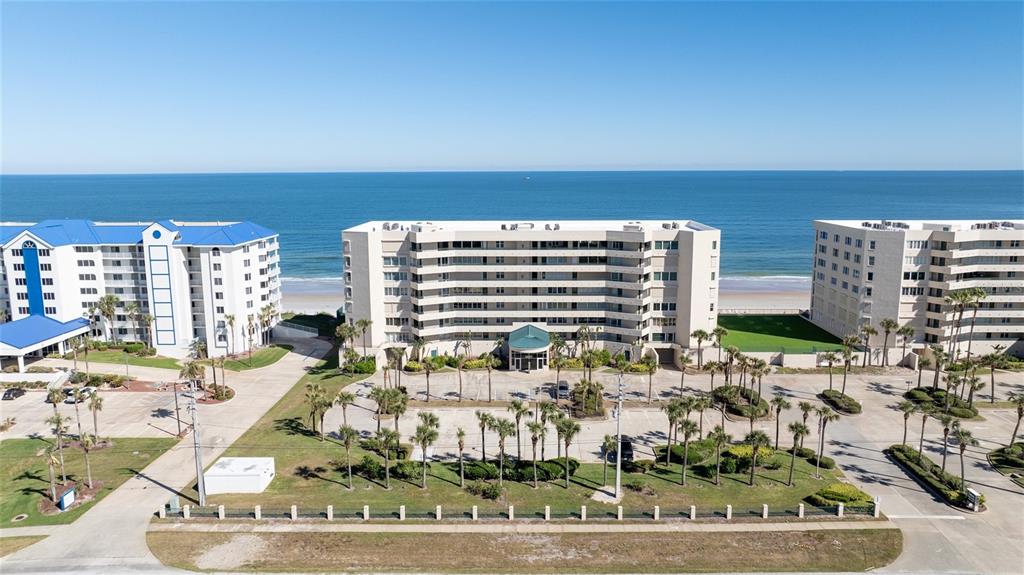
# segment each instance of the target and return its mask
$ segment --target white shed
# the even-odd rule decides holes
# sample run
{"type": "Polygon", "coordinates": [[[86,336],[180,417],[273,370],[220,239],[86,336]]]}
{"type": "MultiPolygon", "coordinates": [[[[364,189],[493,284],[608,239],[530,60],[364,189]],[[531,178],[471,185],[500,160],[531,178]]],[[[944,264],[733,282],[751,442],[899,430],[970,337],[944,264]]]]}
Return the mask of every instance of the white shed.
{"type": "Polygon", "coordinates": [[[262,493],[275,476],[275,468],[274,457],[225,457],[220,459],[204,473],[205,486],[207,494],[234,493],[262,493]]]}

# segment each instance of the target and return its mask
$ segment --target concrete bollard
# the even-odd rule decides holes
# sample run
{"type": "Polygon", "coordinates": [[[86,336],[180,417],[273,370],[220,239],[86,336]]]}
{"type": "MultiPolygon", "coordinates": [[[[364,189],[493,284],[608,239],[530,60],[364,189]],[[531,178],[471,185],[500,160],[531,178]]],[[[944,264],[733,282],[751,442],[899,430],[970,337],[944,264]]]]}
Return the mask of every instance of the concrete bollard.
{"type": "Polygon", "coordinates": [[[370,513],[368,504],[363,506],[363,511],[362,516],[363,514],[363,520],[369,520],[370,518],[370,513]]]}
{"type": "Polygon", "coordinates": [[[837,517],[842,518],[844,515],[844,505],[843,503],[839,503],[837,509],[837,517]]]}
{"type": "Polygon", "coordinates": [[[514,506],[509,504],[508,509],[508,518],[510,521],[514,520],[515,516],[514,506]]]}
{"type": "Polygon", "coordinates": [[[261,505],[255,505],[254,508],[254,517],[257,521],[261,519],[261,505]]]}
{"type": "Polygon", "coordinates": [[[166,518],[166,507],[161,507],[158,511],[158,516],[161,520],[166,518]]]}
{"type": "Polygon", "coordinates": [[[296,505],[292,505],[290,509],[290,518],[295,521],[298,517],[297,507],[296,505]]]}
{"type": "Polygon", "coordinates": [[[689,512],[689,517],[692,521],[696,519],[696,508],[693,504],[692,506],[691,504],[689,512]]]}
{"type": "Polygon", "coordinates": [[[581,510],[580,515],[581,521],[586,521],[587,519],[587,508],[585,505],[581,506],[581,510]]]}
{"type": "Polygon", "coordinates": [[[190,506],[186,505],[182,507],[182,516],[185,520],[190,518],[190,506]]]}
{"type": "Polygon", "coordinates": [[[326,517],[328,521],[333,521],[333,505],[328,505],[326,509],[326,517]]]}
{"type": "Polygon", "coordinates": [[[217,511],[218,519],[221,520],[225,519],[225,510],[223,505],[219,505],[217,511]]]}
{"type": "Polygon", "coordinates": [[[544,520],[546,521],[550,521],[550,506],[546,505],[544,509],[544,520]]]}
{"type": "Polygon", "coordinates": [[[732,517],[732,506],[727,504],[726,509],[726,519],[731,521],[732,517]]]}
{"type": "Polygon", "coordinates": [[[618,507],[617,505],[617,520],[622,522],[623,518],[623,508],[620,504],[618,507]]]}
{"type": "Polygon", "coordinates": [[[805,512],[805,508],[803,503],[800,503],[798,507],[798,518],[804,518],[805,512]]]}
{"type": "Polygon", "coordinates": [[[473,522],[478,520],[478,506],[474,505],[471,510],[472,518],[473,522]]]}
{"type": "Polygon", "coordinates": [[[654,506],[653,515],[653,520],[657,521],[660,520],[660,506],[655,505],[657,506],[654,506]]]}
{"type": "Polygon", "coordinates": [[[441,505],[437,505],[435,509],[435,519],[437,520],[441,520],[442,518],[442,507],[441,505]]]}
{"type": "Polygon", "coordinates": [[[762,519],[767,519],[768,517],[768,507],[767,503],[762,505],[762,510],[761,515],[762,519]]]}
{"type": "Polygon", "coordinates": [[[406,518],[406,506],[402,504],[399,508],[399,520],[404,521],[406,518]]]}
{"type": "Polygon", "coordinates": [[[872,514],[874,518],[880,518],[880,499],[877,495],[875,498],[874,496],[873,509],[872,514]]]}

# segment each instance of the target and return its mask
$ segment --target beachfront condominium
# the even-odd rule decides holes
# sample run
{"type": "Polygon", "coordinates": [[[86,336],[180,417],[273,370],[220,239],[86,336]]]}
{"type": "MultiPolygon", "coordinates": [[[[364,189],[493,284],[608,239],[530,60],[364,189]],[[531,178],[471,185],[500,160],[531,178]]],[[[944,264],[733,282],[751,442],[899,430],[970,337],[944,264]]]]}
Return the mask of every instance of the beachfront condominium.
{"type": "MultiPolygon", "coordinates": [[[[814,222],[813,287],[811,309],[811,321],[838,336],[859,333],[862,326],[870,324],[879,334],[871,338],[872,346],[883,344],[882,319],[892,319],[915,330],[911,339],[916,346],[937,344],[960,353],[985,353],[998,343],[1019,354],[1024,328],[1024,221],[860,221],[820,220],[814,222]],[[948,299],[968,289],[977,295],[977,317],[969,304],[961,318],[960,308],[948,299]]],[[[890,346],[897,336],[889,335],[890,346]]]]}
{"type": "Polygon", "coordinates": [[[469,340],[474,354],[492,350],[492,342],[504,337],[512,369],[546,369],[550,335],[557,333],[572,345],[581,326],[594,331],[596,347],[634,355],[648,349],[655,350],[663,363],[673,361],[674,349],[691,347],[690,332],[715,328],[717,317],[720,230],[688,220],[623,221],[503,221],[367,222],[342,232],[345,273],[345,310],[348,320],[371,320],[367,342],[373,347],[403,346],[421,338],[433,353],[456,354],[456,342],[469,340]]]}
{"type": "Polygon", "coordinates": [[[0,306],[7,320],[0,331],[7,355],[16,355],[23,344],[44,346],[36,351],[55,351],[56,347],[46,343],[86,324],[85,332],[98,339],[145,342],[162,355],[184,357],[193,341],[204,340],[211,357],[245,350],[278,320],[280,297],[278,239],[276,232],[249,222],[187,222],[171,221],[116,223],[81,220],[52,220],[35,223],[0,223],[0,242],[4,287],[0,306]],[[112,309],[101,304],[116,301],[112,309]]]}

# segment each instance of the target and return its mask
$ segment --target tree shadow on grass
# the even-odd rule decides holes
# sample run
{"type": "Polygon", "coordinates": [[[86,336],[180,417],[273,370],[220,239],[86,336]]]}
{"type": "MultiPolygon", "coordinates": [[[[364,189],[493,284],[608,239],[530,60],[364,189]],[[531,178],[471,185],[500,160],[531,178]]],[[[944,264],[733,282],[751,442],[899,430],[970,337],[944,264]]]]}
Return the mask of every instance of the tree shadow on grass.
{"type": "Polygon", "coordinates": [[[327,468],[320,466],[312,467],[303,465],[295,468],[294,475],[306,480],[318,479],[323,481],[340,485],[347,488],[347,482],[342,482],[322,475],[327,472],[327,468]]]}
{"type": "Polygon", "coordinates": [[[274,430],[283,432],[289,435],[299,435],[309,437],[318,437],[318,434],[314,433],[311,429],[296,416],[290,418],[274,420],[274,430]]]}

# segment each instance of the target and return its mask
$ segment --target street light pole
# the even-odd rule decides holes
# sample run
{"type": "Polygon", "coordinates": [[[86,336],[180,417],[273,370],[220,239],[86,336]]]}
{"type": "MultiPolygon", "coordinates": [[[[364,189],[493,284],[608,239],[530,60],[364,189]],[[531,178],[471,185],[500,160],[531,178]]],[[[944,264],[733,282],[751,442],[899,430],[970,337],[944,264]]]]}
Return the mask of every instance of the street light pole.
{"type": "Polygon", "coordinates": [[[203,467],[200,449],[200,431],[196,401],[196,396],[197,392],[194,379],[190,379],[190,403],[189,408],[192,415],[193,439],[196,470],[197,476],[197,486],[200,507],[206,506],[206,494],[203,473],[203,467]]]}
{"type": "Polygon", "coordinates": [[[623,401],[623,391],[622,374],[620,371],[618,379],[618,394],[616,416],[616,468],[615,491],[615,497],[618,501],[621,497],[621,476],[622,448],[621,421],[623,401]]]}

